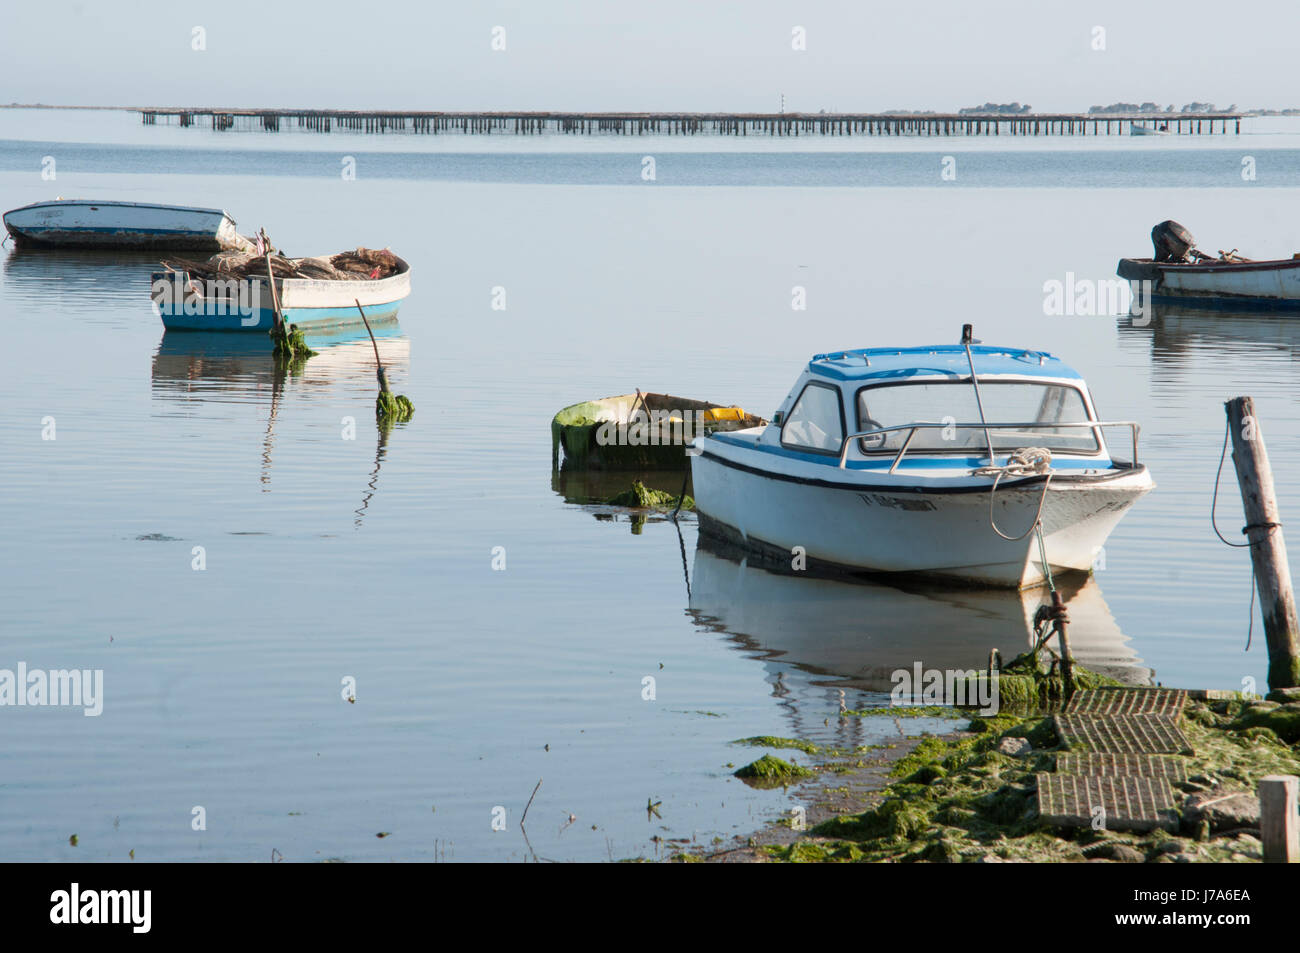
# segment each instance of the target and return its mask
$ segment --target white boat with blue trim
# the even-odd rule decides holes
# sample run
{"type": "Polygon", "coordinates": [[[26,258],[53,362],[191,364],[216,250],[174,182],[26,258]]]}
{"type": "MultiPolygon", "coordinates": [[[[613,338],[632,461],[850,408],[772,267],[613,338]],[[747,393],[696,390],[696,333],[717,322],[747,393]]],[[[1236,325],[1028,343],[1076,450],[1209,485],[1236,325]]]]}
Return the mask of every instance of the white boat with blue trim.
{"type": "MultiPolygon", "coordinates": [[[[410,266],[403,258],[384,252],[392,266],[389,275],[371,279],[339,280],[335,278],[275,277],[273,293],[266,276],[214,278],[175,268],[151,275],[151,297],[156,311],[167,330],[212,331],[269,331],[275,326],[275,311],[277,304],[284,322],[305,332],[319,332],[362,324],[360,306],[369,322],[395,321],[401,302],[411,293],[410,266]]],[[[295,268],[311,261],[326,266],[328,259],[283,259],[295,268]]]]}
{"type": "Polygon", "coordinates": [[[961,345],[851,350],[814,355],[768,426],[699,437],[691,447],[694,495],[702,533],[826,572],[906,573],[955,579],[974,585],[1025,588],[1048,582],[1050,573],[1090,570],[1121,516],[1155,485],[1145,466],[1137,461],[1138,423],[1098,419],[1087,385],[1079,374],[1051,354],[1018,348],[976,346],[967,327],[961,345]],[[1112,458],[1105,434],[1118,428],[1128,429],[1132,448],[1129,460],[1112,458]]]}
{"type": "Polygon", "coordinates": [[[254,247],[250,240],[238,234],[234,220],[223,209],[216,209],[115,201],[58,199],[35,203],[4,213],[3,224],[17,245],[30,247],[117,248],[173,250],[246,250],[254,247]]]}

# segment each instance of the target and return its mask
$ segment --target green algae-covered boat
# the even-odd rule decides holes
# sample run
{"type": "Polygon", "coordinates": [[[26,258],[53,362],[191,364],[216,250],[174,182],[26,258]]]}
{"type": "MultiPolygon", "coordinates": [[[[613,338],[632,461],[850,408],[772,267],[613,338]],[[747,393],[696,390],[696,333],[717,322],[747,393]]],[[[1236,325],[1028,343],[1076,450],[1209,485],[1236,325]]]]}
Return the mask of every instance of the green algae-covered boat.
{"type": "Polygon", "coordinates": [[[686,469],[689,459],[687,450],[692,440],[703,434],[767,426],[768,422],[737,407],[669,395],[637,392],[574,404],[559,411],[552,420],[552,464],[558,466],[562,447],[564,466],[600,470],[639,470],[686,469]]]}

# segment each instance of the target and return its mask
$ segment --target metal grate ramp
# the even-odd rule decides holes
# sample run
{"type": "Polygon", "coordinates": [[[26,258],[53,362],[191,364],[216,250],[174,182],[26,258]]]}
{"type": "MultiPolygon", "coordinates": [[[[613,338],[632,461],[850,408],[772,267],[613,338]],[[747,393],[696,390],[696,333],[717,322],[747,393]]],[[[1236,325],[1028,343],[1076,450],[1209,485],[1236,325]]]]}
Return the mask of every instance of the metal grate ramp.
{"type": "Polygon", "coordinates": [[[1159,688],[1108,687],[1106,688],[1077,691],[1063,709],[1066,713],[1097,715],[1169,715],[1176,718],[1181,714],[1187,699],[1187,691],[1159,688]]]}
{"type": "Polygon", "coordinates": [[[1103,777],[1062,774],[1037,774],[1037,789],[1040,815],[1044,821],[1060,826],[1087,827],[1099,823],[1107,830],[1147,831],[1157,829],[1175,830],[1178,824],[1173,790],[1166,779],[1128,776],[1118,777],[1103,777]]]}
{"type": "Polygon", "coordinates": [[[1177,726],[1177,718],[1169,715],[1081,715],[1062,713],[1054,716],[1055,729],[1067,748],[1113,754],[1192,754],[1189,742],[1177,726]]]}
{"type": "Polygon", "coordinates": [[[1057,773],[1101,777],[1131,777],[1164,778],[1173,783],[1187,780],[1188,775],[1186,763],[1182,758],[1156,754],[1116,754],[1092,752],[1064,752],[1057,755],[1056,768],[1057,773]]]}

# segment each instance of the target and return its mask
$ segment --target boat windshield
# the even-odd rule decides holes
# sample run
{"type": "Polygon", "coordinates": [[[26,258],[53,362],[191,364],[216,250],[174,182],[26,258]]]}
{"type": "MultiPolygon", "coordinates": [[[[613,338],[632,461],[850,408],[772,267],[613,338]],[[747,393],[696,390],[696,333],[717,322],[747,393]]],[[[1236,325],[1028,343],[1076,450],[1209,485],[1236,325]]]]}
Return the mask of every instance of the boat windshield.
{"type": "MultiPolygon", "coordinates": [[[[1094,429],[1052,427],[1053,423],[1090,420],[1081,390],[1068,385],[1027,381],[979,380],[986,421],[992,424],[1027,424],[1032,426],[988,428],[995,451],[1008,451],[1037,445],[1057,452],[1093,454],[1100,449],[1094,429]]],[[[857,391],[857,427],[860,431],[923,422],[944,424],[973,423],[981,419],[974,389],[968,380],[876,385],[857,391]]],[[[909,451],[936,452],[987,451],[983,428],[947,426],[917,430],[909,445],[909,451]]],[[[897,453],[907,439],[909,431],[904,430],[863,438],[859,442],[864,453],[897,453]]]]}

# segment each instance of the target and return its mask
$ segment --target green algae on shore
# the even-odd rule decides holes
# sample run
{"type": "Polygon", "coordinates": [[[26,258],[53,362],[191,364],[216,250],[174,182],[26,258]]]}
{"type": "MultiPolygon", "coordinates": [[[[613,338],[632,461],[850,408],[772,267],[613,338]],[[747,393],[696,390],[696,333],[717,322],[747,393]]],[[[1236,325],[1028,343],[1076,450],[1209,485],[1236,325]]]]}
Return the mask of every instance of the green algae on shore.
{"type": "Polygon", "coordinates": [[[816,754],[823,750],[822,747],[811,742],[796,739],[773,736],[757,736],[737,740],[731,743],[775,749],[793,749],[802,751],[807,754],[816,754]]]}
{"type": "MultiPolygon", "coordinates": [[[[1039,703],[1064,687],[1057,678],[1030,670],[1023,674],[1033,715],[1004,710],[995,715],[973,717],[963,735],[925,738],[893,764],[877,805],[823,821],[793,842],[753,846],[756,857],[785,862],[1085,862],[1242,862],[1263,859],[1257,828],[1229,821],[1212,825],[1192,794],[1208,794],[1214,804],[1238,794],[1253,798],[1259,779],[1269,774],[1300,774],[1300,703],[1287,696],[1270,702],[1247,696],[1188,702],[1179,723],[1195,753],[1179,759],[1186,764],[1180,780],[1171,782],[1175,792],[1174,829],[1145,832],[1055,827],[1040,818],[1037,775],[1057,771],[1057,755],[1065,750],[1050,714],[1058,705],[1039,703]],[[1017,739],[1017,744],[1001,751],[1005,739],[1017,739]]],[[[795,739],[760,737],[741,741],[774,748],[789,747],[824,756],[829,750],[795,739]]],[[[1112,680],[1076,668],[1076,686],[1113,685],[1112,680]]],[[[892,708],[868,714],[900,714],[892,708]]]]}
{"type": "MultiPolygon", "coordinates": [[[[1066,696],[1064,680],[1055,662],[1045,673],[1033,651],[1016,657],[999,670],[993,670],[996,695],[989,685],[990,672],[975,673],[975,678],[959,679],[956,688],[957,697],[971,699],[995,697],[999,713],[1026,713],[1047,710],[1062,703],[1066,696]]],[[[1118,680],[1081,668],[1076,664],[1073,668],[1073,687],[1075,691],[1122,685],[1118,680]]]]}
{"type": "MultiPolygon", "coordinates": [[[[735,740],[730,743],[765,748],[798,750],[807,754],[835,758],[864,754],[879,747],[878,745],[857,745],[850,748],[844,748],[822,745],[803,740],[776,736],[757,736],[735,740]]],[[[827,765],[833,769],[835,765],[827,765]]]]}
{"type": "Polygon", "coordinates": [[[1292,744],[1300,742],[1300,703],[1294,702],[1283,704],[1266,701],[1261,701],[1241,706],[1230,723],[1234,729],[1244,731],[1255,729],[1267,730],[1284,742],[1292,744]]]}
{"type": "MultiPolygon", "coordinates": [[[[1053,828],[1039,818],[1035,774],[1053,771],[1060,746],[1051,717],[1003,715],[972,718],[971,733],[954,739],[926,738],[895,764],[881,804],[867,811],[822,822],[795,844],[763,848],[769,859],[788,861],[964,862],[1125,860],[1129,861],[1188,860],[1217,862],[1259,859],[1259,840],[1249,831],[1229,831],[1212,837],[1204,824],[1194,825],[1180,816],[1182,830],[1144,833],[1053,828]],[[1028,738],[1033,747],[1027,757],[1015,758],[997,750],[1004,738],[1028,738]]],[[[1182,725],[1197,754],[1187,758],[1190,781],[1174,785],[1183,794],[1212,788],[1251,794],[1264,774],[1300,774],[1300,754],[1270,727],[1252,723],[1281,708],[1241,699],[1226,702],[1189,704],[1182,725]]],[[[1285,730],[1291,721],[1274,716],[1274,722],[1285,730]]]]}
{"type": "Polygon", "coordinates": [[[933,705],[899,705],[895,706],[855,710],[851,709],[841,712],[841,716],[850,717],[930,717],[955,719],[966,717],[964,713],[952,707],[933,705]]]}

